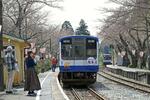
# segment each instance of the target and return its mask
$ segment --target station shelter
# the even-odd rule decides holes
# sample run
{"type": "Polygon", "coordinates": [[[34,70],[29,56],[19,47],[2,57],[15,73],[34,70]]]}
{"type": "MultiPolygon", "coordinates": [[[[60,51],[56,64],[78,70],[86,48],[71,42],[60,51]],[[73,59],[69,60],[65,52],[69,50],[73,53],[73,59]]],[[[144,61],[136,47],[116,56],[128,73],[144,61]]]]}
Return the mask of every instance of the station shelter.
{"type": "MultiPolygon", "coordinates": [[[[4,57],[6,53],[6,49],[8,45],[9,46],[11,45],[13,48],[13,53],[15,57],[18,62],[19,71],[18,72],[16,71],[14,79],[14,85],[22,85],[20,84],[24,82],[24,58],[25,60],[24,56],[24,52],[25,48],[29,46],[29,44],[23,40],[9,35],[3,34],[3,45],[4,47],[2,55],[4,57]]],[[[6,84],[7,76],[8,78],[7,71],[5,65],[4,66],[4,84],[6,84]]]]}

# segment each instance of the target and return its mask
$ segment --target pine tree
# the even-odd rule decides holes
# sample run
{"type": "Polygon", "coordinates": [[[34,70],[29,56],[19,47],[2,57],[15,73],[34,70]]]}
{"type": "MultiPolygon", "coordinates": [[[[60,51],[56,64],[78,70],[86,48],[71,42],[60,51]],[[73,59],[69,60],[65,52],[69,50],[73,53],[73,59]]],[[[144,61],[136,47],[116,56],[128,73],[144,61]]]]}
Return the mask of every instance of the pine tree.
{"type": "Polygon", "coordinates": [[[79,24],[79,26],[76,30],[76,35],[90,35],[90,33],[87,29],[88,27],[83,19],[82,18],[79,24]]]}
{"type": "Polygon", "coordinates": [[[65,32],[69,35],[73,35],[74,33],[74,31],[70,22],[69,21],[65,21],[62,25],[62,27],[60,31],[63,32],[65,32]]]}

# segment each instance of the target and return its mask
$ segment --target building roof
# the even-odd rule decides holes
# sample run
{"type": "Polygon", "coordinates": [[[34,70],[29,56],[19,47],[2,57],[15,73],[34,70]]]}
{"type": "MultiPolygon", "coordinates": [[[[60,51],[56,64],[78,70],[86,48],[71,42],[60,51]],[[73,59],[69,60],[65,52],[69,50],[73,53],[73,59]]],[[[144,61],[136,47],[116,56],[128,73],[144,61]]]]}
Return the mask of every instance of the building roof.
{"type": "Polygon", "coordinates": [[[6,34],[3,34],[3,38],[11,39],[12,40],[20,42],[26,42],[22,39],[20,39],[6,34]]]}
{"type": "Polygon", "coordinates": [[[30,43],[29,42],[22,39],[20,39],[16,37],[11,36],[7,34],[3,34],[3,39],[9,39],[7,40],[11,39],[9,40],[14,41],[20,43],[24,46],[30,46],[30,43]]]}

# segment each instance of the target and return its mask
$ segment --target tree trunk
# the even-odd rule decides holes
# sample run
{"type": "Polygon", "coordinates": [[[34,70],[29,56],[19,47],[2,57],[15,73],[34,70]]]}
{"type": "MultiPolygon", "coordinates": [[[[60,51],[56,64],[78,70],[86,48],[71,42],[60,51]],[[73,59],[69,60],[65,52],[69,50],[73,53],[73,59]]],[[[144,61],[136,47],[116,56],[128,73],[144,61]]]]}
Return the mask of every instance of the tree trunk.
{"type": "MultiPolygon", "coordinates": [[[[1,53],[3,49],[3,42],[2,33],[2,29],[0,29],[1,30],[0,33],[0,91],[3,91],[4,89],[4,85],[3,72],[3,60],[1,56],[2,56],[1,53]]],[[[2,0],[0,0],[0,25],[2,26],[3,21],[2,20],[2,0]]]]}
{"type": "MultiPolygon", "coordinates": [[[[148,55],[148,70],[150,70],[150,50],[149,52],[150,48],[149,43],[149,37],[147,40],[148,55]]],[[[149,28],[147,27],[149,27],[148,23],[148,19],[149,18],[145,17],[146,29],[146,34],[148,38],[149,34],[149,28]]],[[[150,74],[148,74],[147,79],[147,83],[150,84],[150,74]]]]}

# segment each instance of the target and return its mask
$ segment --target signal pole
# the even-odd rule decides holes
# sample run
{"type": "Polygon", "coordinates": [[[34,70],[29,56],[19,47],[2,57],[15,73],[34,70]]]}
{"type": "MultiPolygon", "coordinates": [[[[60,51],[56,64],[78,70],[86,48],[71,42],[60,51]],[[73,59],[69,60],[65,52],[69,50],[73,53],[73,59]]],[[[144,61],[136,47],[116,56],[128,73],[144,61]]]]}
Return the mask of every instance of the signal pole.
{"type": "Polygon", "coordinates": [[[3,22],[2,17],[2,0],[0,0],[0,91],[3,91],[4,89],[4,84],[3,71],[3,61],[1,53],[3,49],[3,44],[2,31],[2,26],[3,22]]]}

